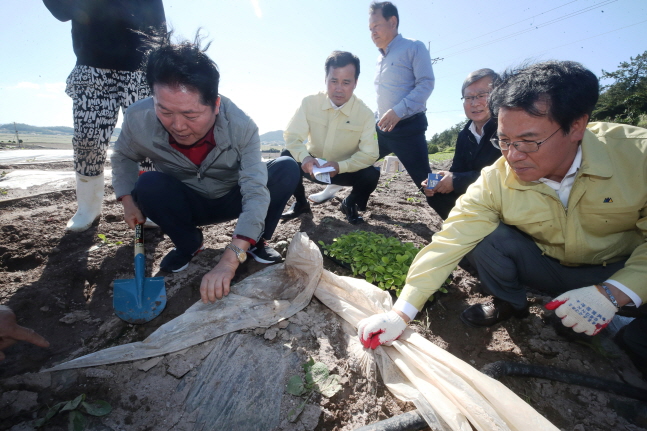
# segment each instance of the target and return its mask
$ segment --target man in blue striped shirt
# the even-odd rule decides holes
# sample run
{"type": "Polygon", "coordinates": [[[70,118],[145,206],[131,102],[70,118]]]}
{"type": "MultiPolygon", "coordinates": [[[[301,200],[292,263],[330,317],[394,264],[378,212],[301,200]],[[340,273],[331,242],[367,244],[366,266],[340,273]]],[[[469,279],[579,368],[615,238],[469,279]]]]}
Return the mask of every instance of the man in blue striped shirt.
{"type": "Polygon", "coordinates": [[[408,172],[418,190],[430,171],[425,133],[427,128],[426,102],[433,90],[435,81],[429,52],[422,42],[404,38],[398,33],[399,19],[397,8],[390,2],[372,2],[369,11],[369,28],[372,39],[379,51],[375,81],[378,105],[376,126],[381,158],[394,152],[408,172]]]}

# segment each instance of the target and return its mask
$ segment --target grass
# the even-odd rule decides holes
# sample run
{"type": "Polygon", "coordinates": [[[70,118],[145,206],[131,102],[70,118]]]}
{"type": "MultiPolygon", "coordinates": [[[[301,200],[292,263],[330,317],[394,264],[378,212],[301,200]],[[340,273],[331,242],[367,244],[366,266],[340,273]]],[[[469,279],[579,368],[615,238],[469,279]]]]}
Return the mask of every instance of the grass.
{"type": "MultiPolygon", "coordinates": [[[[23,145],[27,144],[36,143],[58,143],[56,144],[65,143],[71,143],[72,139],[72,135],[55,135],[35,134],[19,133],[20,138],[23,142],[23,145]]],[[[16,140],[15,134],[0,133],[0,141],[3,141],[5,143],[16,140]]]]}
{"type": "Polygon", "coordinates": [[[430,162],[434,162],[437,163],[448,160],[452,159],[454,156],[454,152],[438,152],[440,153],[430,154],[428,155],[429,159],[430,162]]]}
{"type": "MultiPolygon", "coordinates": [[[[441,152],[433,154],[429,154],[428,157],[430,162],[434,162],[436,163],[451,159],[455,156],[453,151],[451,152],[441,152]]],[[[381,158],[376,161],[379,162],[383,162],[385,158],[381,158]]]]}

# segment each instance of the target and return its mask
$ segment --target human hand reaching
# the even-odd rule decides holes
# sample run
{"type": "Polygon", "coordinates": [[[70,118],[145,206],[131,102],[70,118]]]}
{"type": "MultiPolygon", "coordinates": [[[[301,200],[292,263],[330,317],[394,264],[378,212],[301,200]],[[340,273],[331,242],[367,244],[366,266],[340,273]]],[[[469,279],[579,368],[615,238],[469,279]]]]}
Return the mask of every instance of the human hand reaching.
{"type": "Polygon", "coordinates": [[[398,339],[407,327],[405,320],[393,310],[386,313],[376,314],[362,320],[358,323],[358,333],[360,340],[365,348],[369,348],[374,349],[378,346],[383,344],[390,346],[392,342],[398,339]]]}
{"type": "Polygon", "coordinates": [[[576,332],[588,335],[596,335],[610,323],[614,316],[617,310],[613,303],[594,286],[589,286],[572,290],[564,293],[554,299],[545,306],[549,310],[555,310],[555,314],[562,319],[562,325],[572,328],[576,332]]]}

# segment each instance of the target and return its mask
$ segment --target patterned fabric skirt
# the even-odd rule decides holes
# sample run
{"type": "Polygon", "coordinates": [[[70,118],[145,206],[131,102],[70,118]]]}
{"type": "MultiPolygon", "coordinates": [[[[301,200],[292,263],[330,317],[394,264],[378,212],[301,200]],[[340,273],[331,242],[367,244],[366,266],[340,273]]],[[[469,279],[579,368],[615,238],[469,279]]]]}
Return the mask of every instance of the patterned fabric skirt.
{"type": "MultiPolygon", "coordinates": [[[[79,175],[90,176],[100,175],[103,171],[110,139],[117,122],[119,109],[124,112],[132,103],[150,96],[151,92],[146,82],[143,72],[139,71],[134,72],[95,68],[90,66],[76,65],[67,79],[66,93],[73,99],[74,133],[73,141],[75,170],[79,175]]],[[[140,171],[154,170],[152,162],[148,159],[140,164],[140,171]]]]}

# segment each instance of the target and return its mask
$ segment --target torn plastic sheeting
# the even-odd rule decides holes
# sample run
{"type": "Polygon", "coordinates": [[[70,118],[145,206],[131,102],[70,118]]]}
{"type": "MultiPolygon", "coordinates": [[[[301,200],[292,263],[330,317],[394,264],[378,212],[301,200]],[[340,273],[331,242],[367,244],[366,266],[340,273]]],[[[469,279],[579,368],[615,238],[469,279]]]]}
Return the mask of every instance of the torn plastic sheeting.
{"type": "Polygon", "coordinates": [[[322,257],[318,249],[305,233],[297,233],[290,244],[285,263],[269,267],[250,276],[233,286],[229,295],[213,304],[196,303],[183,314],[161,326],[144,341],[113,347],[66,362],[44,371],[54,371],[102,365],[144,359],[178,351],[231,332],[253,327],[268,327],[295,314],[308,304],[319,281],[323,268],[322,257]]]}
{"type": "Polygon", "coordinates": [[[298,233],[291,243],[285,265],[274,266],[251,276],[232,287],[233,292],[227,298],[212,305],[196,304],[179,317],[161,327],[143,342],[115,347],[62,364],[48,371],[91,366],[142,359],[177,351],[230,332],[250,327],[269,326],[294,314],[306,306],[314,292],[316,297],[349,323],[344,325],[346,334],[350,335],[349,352],[357,357],[379,365],[383,380],[391,392],[401,400],[413,402],[433,430],[471,431],[473,426],[478,430],[530,430],[537,431],[558,430],[553,425],[501,383],[487,376],[409,329],[390,347],[382,346],[374,351],[363,349],[357,337],[356,324],[362,319],[373,314],[389,310],[393,304],[390,295],[365,281],[347,277],[340,277],[322,269],[322,260],[320,252],[304,233],[298,233]]]}
{"type": "MultiPolygon", "coordinates": [[[[414,402],[432,429],[445,429],[469,431],[474,427],[479,430],[534,430],[538,431],[557,430],[557,428],[513,392],[498,381],[487,376],[408,328],[403,335],[393,343],[393,347],[381,346],[372,353],[378,355],[383,380],[392,393],[402,400],[414,402]],[[397,367],[410,383],[410,388],[404,387],[393,367],[397,367]],[[385,360],[384,353],[389,357],[390,361],[385,360]],[[428,407],[423,404],[422,399],[426,400],[428,407]]],[[[389,311],[393,305],[388,293],[363,280],[339,276],[325,270],[314,296],[356,328],[360,320],[373,314],[389,311]]]]}

